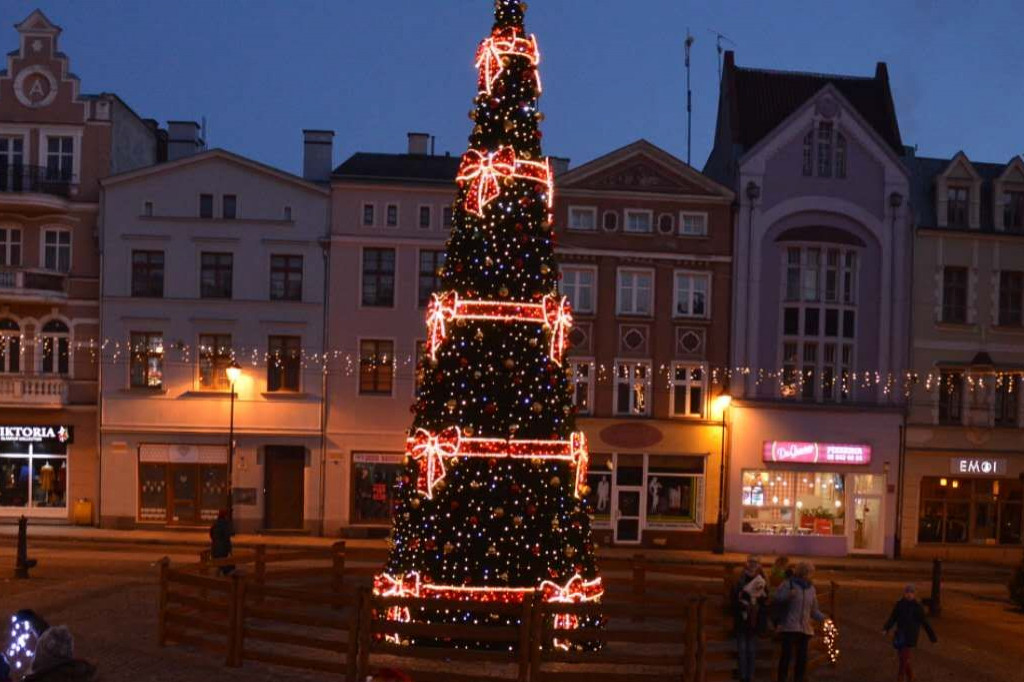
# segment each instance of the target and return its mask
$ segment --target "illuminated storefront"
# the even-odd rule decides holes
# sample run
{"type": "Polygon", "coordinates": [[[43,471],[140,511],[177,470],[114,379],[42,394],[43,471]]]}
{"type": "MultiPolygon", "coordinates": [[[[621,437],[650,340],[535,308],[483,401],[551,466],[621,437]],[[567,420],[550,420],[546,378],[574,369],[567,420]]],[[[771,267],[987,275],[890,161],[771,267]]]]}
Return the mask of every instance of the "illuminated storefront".
{"type": "Polygon", "coordinates": [[[0,515],[17,515],[66,517],[68,512],[69,456],[73,438],[73,427],[66,425],[0,425],[0,515]]]}

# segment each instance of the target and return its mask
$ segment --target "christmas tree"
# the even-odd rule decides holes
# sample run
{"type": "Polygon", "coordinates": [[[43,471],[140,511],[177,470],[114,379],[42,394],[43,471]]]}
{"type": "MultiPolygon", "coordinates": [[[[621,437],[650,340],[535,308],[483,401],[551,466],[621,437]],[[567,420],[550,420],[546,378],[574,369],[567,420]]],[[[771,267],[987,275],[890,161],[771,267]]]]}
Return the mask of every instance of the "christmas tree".
{"type": "MultiPolygon", "coordinates": [[[[377,595],[516,602],[538,593],[546,600],[571,603],[597,600],[602,592],[585,504],[587,448],[583,433],[575,431],[569,374],[563,363],[572,322],[568,301],[558,295],[552,229],[553,173],[541,150],[539,53],[535,37],[524,32],[525,3],[515,0],[496,0],[494,29],[476,51],[479,91],[469,116],[475,124],[457,176],[458,190],[439,294],[435,294],[427,315],[427,350],[418,367],[419,387],[407,449],[407,466],[397,485],[391,550],[385,570],[374,582],[377,595]]],[[[393,612],[390,617],[421,622],[464,622],[470,614],[432,612],[427,608],[393,612]]],[[[597,624],[566,617],[561,625],[586,628],[597,624]]]]}

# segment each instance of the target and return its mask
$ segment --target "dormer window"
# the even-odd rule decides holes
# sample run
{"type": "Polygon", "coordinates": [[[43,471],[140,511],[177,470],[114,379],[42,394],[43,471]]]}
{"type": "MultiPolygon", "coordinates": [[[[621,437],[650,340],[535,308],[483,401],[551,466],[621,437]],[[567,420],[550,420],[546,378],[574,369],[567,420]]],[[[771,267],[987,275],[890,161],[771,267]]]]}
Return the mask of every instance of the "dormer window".
{"type": "Polygon", "coordinates": [[[968,211],[969,189],[965,187],[959,187],[951,186],[947,188],[947,225],[950,227],[958,227],[963,228],[968,227],[968,211]]]}
{"type": "Polygon", "coordinates": [[[845,137],[835,130],[833,123],[829,121],[821,121],[803,137],[802,160],[802,176],[809,177],[815,174],[820,177],[846,178],[847,146],[845,137]]]}
{"type": "Polygon", "coordinates": [[[1004,229],[1013,232],[1020,232],[1024,231],[1024,191],[1009,191],[1004,194],[1004,229]]]}

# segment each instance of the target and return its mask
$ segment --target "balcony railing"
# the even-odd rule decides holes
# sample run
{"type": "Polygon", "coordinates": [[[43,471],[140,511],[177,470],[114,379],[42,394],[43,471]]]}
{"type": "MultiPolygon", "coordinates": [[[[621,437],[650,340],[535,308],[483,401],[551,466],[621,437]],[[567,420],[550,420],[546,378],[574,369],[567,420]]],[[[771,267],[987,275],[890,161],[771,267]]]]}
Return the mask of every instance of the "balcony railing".
{"type": "Polygon", "coordinates": [[[59,296],[66,296],[67,290],[67,274],[43,270],[18,268],[0,267],[0,296],[7,294],[15,294],[21,296],[38,296],[51,297],[55,294],[59,296]]]}
{"type": "Polygon", "coordinates": [[[0,192],[27,193],[43,193],[67,198],[75,192],[78,182],[75,176],[58,168],[50,168],[43,166],[30,166],[18,164],[10,165],[0,164],[0,192]]]}
{"type": "Polygon", "coordinates": [[[68,392],[68,383],[66,379],[57,377],[15,376],[0,375],[0,404],[51,407],[59,407],[67,404],[68,392]]]}

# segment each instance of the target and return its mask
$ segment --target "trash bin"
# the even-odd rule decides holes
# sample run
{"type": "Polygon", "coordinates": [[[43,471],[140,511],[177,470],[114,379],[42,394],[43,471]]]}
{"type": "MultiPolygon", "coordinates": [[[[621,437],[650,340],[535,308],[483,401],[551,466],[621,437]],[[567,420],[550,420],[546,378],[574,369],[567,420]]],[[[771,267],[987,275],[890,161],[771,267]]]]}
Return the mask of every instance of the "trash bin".
{"type": "Polygon", "coordinates": [[[93,516],[93,505],[90,499],[82,498],[75,501],[73,507],[73,519],[74,525],[81,526],[87,526],[92,524],[93,516]]]}

